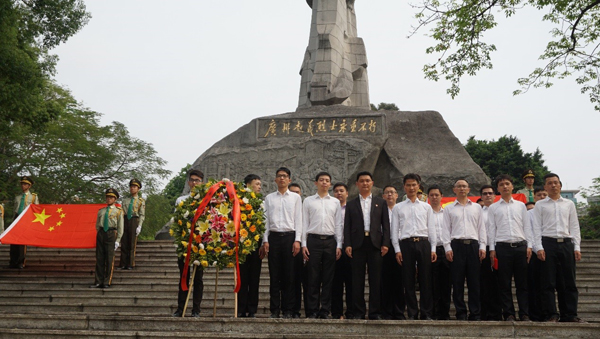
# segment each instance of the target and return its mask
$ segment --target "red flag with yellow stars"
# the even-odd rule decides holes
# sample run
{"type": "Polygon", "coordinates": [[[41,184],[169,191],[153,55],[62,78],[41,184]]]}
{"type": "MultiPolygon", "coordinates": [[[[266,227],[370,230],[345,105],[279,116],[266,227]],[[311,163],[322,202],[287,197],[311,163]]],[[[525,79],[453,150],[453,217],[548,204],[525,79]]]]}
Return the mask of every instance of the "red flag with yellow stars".
{"type": "Polygon", "coordinates": [[[57,205],[38,205],[30,204],[15,220],[0,236],[0,244],[12,244],[59,248],[94,248],[96,244],[96,230],[95,226],[98,210],[106,206],[106,204],[57,205]]]}

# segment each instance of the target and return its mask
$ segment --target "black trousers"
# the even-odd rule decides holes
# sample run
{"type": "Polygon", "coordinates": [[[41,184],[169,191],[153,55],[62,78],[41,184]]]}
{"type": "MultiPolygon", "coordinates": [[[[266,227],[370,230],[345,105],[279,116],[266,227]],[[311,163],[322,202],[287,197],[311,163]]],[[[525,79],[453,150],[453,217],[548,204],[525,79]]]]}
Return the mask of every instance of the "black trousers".
{"type": "Polygon", "coordinates": [[[450,263],[445,256],[445,251],[443,246],[436,246],[437,261],[432,264],[432,275],[433,305],[434,309],[433,314],[434,319],[441,320],[448,320],[451,300],[452,283],[450,267],[450,263]]]}
{"type": "MultiPolygon", "coordinates": [[[[542,273],[541,268],[541,261],[537,258],[537,254],[533,252],[528,267],[528,291],[529,315],[532,321],[544,321],[546,318],[542,311],[541,286],[542,273]]],[[[565,310],[566,310],[564,294],[562,293],[557,295],[560,317],[566,320],[565,310]]],[[[557,271],[556,280],[556,290],[564,290],[564,279],[560,272],[557,271]]]]}
{"type": "Polygon", "coordinates": [[[352,253],[353,295],[354,306],[353,309],[353,317],[358,318],[364,318],[366,311],[366,306],[364,294],[365,282],[366,266],[368,266],[369,289],[369,317],[374,317],[381,316],[381,279],[382,263],[383,259],[381,255],[381,250],[372,244],[370,237],[365,236],[362,246],[353,249],[352,253]]]}
{"type": "MultiPolygon", "coordinates": [[[[194,277],[193,284],[192,297],[192,312],[200,312],[200,307],[202,299],[203,293],[203,270],[198,268],[194,277]]],[[[184,307],[186,302],[189,290],[184,292],[181,287],[181,283],[183,279],[184,268],[185,264],[185,259],[186,258],[182,257],[178,259],[178,266],[180,274],[178,289],[178,304],[177,311],[183,312],[184,307]]],[[[187,280],[188,288],[192,288],[189,284],[190,279],[192,274],[192,270],[188,272],[187,280]]],[[[188,269],[189,268],[193,268],[193,265],[189,265],[188,269]]]]}
{"type": "Polygon", "coordinates": [[[352,276],[351,259],[346,255],[345,251],[342,251],[342,255],[339,260],[336,261],[332,290],[332,304],[331,309],[333,319],[339,319],[343,314],[347,318],[351,318],[353,313],[352,310],[353,305],[352,292],[352,276]],[[344,314],[344,288],[345,289],[346,311],[344,314]]]}
{"type": "Polygon", "coordinates": [[[528,289],[527,282],[527,244],[516,247],[512,247],[501,243],[496,243],[496,255],[498,259],[498,270],[497,274],[501,297],[502,313],[505,319],[510,315],[515,316],[515,312],[512,295],[512,281],[514,275],[516,293],[519,309],[519,318],[523,320],[523,316],[529,315],[528,289]]]}
{"type": "Polygon", "coordinates": [[[382,263],[381,298],[382,314],[385,319],[405,320],[405,317],[404,313],[406,308],[404,284],[402,277],[402,267],[397,262],[393,248],[391,248],[383,258],[382,263]]]}
{"type": "Polygon", "coordinates": [[[309,316],[314,315],[326,316],[330,314],[331,310],[331,301],[333,278],[335,269],[336,255],[336,241],[333,235],[326,239],[322,239],[316,235],[308,234],[307,239],[307,247],[310,254],[309,259],[306,264],[307,278],[307,296],[305,313],[309,316]]]}
{"type": "MultiPolygon", "coordinates": [[[[9,254],[10,255],[9,264],[11,268],[15,268],[19,267],[20,264],[21,265],[25,268],[26,251],[26,245],[12,245],[11,243],[10,247],[9,254]]],[[[16,212],[13,219],[15,219],[19,216],[16,212]]]]}
{"type": "Polygon", "coordinates": [[[124,268],[129,267],[135,267],[135,255],[136,245],[137,241],[136,230],[139,224],[139,217],[133,217],[129,220],[125,215],[124,222],[124,231],[123,235],[121,239],[121,251],[120,262],[119,266],[124,268]]]}
{"type": "Polygon", "coordinates": [[[496,270],[492,268],[492,266],[489,255],[489,245],[486,249],[486,258],[481,261],[480,289],[481,303],[481,320],[497,321],[502,320],[502,313],[500,292],[500,288],[498,282],[498,274],[496,270]]]}
{"type": "Polygon", "coordinates": [[[467,315],[467,308],[464,299],[464,289],[465,277],[467,282],[468,292],[469,320],[480,320],[480,272],[479,249],[479,243],[475,240],[471,240],[468,244],[461,240],[454,239],[451,243],[453,254],[453,261],[451,264],[451,270],[453,286],[453,299],[456,311],[456,315],[457,319],[464,319],[467,315]]]}
{"type": "Polygon", "coordinates": [[[419,315],[419,306],[417,303],[416,291],[415,287],[416,283],[416,267],[418,264],[418,276],[420,291],[420,319],[432,318],[433,312],[433,301],[431,281],[431,246],[429,240],[421,240],[416,242],[411,240],[400,240],[400,248],[403,256],[402,269],[403,284],[405,289],[405,295],[407,311],[407,315],[409,319],[418,319],[419,315]]]}
{"type": "Polygon", "coordinates": [[[541,268],[541,289],[542,311],[546,319],[559,316],[556,307],[554,290],[558,294],[559,306],[564,306],[565,309],[560,308],[561,321],[566,321],[577,317],[578,293],[575,281],[576,277],[575,267],[574,244],[568,239],[560,243],[553,238],[542,237],[542,243],[546,256],[546,261],[539,261],[541,268]],[[560,286],[557,282],[557,275],[563,276],[564,285],[560,286]],[[564,305],[560,305],[561,297],[564,305]]]}
{"type": "Polygon", "coordinates": [[[115,243],[117,235],[117,229],[109,229],[105,232],[102,228],[97,231],[96,244],[96,257],[95,280],[95,284],[110,286],[112,282],[112,278],[114,267],[115,248],[115,243]]]}
{"type": "MultiPolygon", "coordinates": [[[[296,264],[296,259],[293,255],[292,250],[295,239],[295,231],[278,233],[271,232],[268,239],[269,245],[269,256],[268,263],[270,278],[270,310],[272,314],[287,313],[292,313],[294,305],[294,271],[296,264]]],[[[301,257],[301,254],[296,255],[301,257]]]]}
{"type": "MultiPolygon", "coordinates": [[[[238,313],[244,313],[253,314],[257,313],[259,297],[259,293],[260,277],[262,265],[262,260],[259,255],[258,249],[246,256],[246,261],[242,264],[240,264],[240,289],[238,293],[238,313]]],[[[261,244],[262,240],[258,242],[261,244]]]]}
{"type": "Polygon", "coordinates": [[[307,296],[308,284],[306,263],[304,262],[302,253],[300,253],[294,258],[295,262],[294,275],[294,297],[293,314],[300,316],[301,314],[302,302],[304,299],[304,308],[306,313],[307,305],[307,296]]]}

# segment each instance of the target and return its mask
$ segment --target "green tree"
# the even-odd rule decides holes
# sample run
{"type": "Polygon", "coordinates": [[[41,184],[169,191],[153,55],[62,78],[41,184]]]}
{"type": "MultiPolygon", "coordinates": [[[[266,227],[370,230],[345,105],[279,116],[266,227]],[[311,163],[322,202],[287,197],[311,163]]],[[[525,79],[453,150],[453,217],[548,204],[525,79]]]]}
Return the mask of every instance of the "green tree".
{"type": "MultiPolygon", "coordinates": [[[[18,179],[20,175],[29,174],[36,180],[32,190],[40,194],[41,203],[92,203],[104,201],[102,192],[109,187],[116,188],[122,195],[128,193],[128,183],[131,178],[137,178],[143,182],[143,193],[151,195],[159,192],[160,181],[171,173],[162,167],[167,163],[159,157],[151,144],[131,136],[123,124],[115,122],[107,126],[101,126],[99,120],[101,115],[82,106],[66,91],[56,85],[56,100],[64,108],[55,120],[50,121],[43,129],[36,128],[23,124],[15,123],[9,134],[0,136],[0,174],[4,180],[0,181],[0,190],[8,200],[18,192],[18,179]]],[[[6,209],[12,208],[9,203],[6,209]]]]}
{"type": "Polygon", "coordinates": [[[0,133],[4,134],[15,123],[22,123],[39,128],[59,115],[61,108],[56,100],[50,100],[55,93],[54,86],[49,79],[54,73],[57,56],[50,54],[50,50],[66,40],[82,28],[89,20],[90,14],[86,12],[83,2],[79,0],[0,0],[0,122],[0,133]]]}
{"type": "Polygon", "coordinates": [[[163,190],[162,195],[168,199],[170,207],[174,205],[176,200],[181,194],[186,184],[187,178],[187,173],[192,165],[188,164],[182,168],[177,175],[172,178],[167,184],[163,190]]]}
{"type": "Polygon", "coordinates": [[[521,178],[524,171],[528,169],[532,169],[536,175],[534,185],[539,186],[543,185],[543,176],[549,172],[548,168],[544,164],[543,155],[539,149],[532,153],[525,153],[521,148],[519,139],[513,136],[508,136],[504,135],[497,140],[476,140],[474,136],[470,137],[464,147],[471,157],[492,180],[497,176],[501,174],[508,174],[513,178],[515,191],[524,187],[524,184],[521,178]]]}
{"type": "Polygon", "coordinates": [[[396,104],[392,103],[386,103],[382,102],[377,106],[375,106],[375,105],[371,103],[370,106],[371,106],[371,110],[377,111],[378,110],[393,110],[398,111],[399,109],[396,104]]]}
{"type": "Polygon", "coordinates": [[[435,45],[427,48],[425,53],[438,55],[437,62],[423,66],[426,79],[438,81],[442,76],[452,84],[446,91],[453,98],[460,92],[460,80],[464,75],[474,76],[481,69],[492,69],[491,54],[497,49],[494,44],[485,41],[484,34],[497,26],[496,13],[510,18],[525,7],[530,6],[544,12],[543,20],[551,23],[555,26],[551,31],[553,38],[547,44],[545,49],[539,57],[546,64],[535,69],[526,77],[518,79],[520,89],[513,91],[515,95],[526,91],[532,87],[551,87],[553,79],[562,79],[576,74],[576,81],[581,87],[581,92],[588,94],[596,110],[600,110],[600,82],[598,82],[600,59],[600,1],[560,0],[422,0],[421,5],[415,6],[418,10],[416,17],[418,23],[410,35],[414,34],[423,27],[433,25],[430,36],[435,40],[435,45]]]}
{"type": "Polygon", "coordinates": [[[139,237],[144,240],[154,240],[155,235],[170,219],[172,215],[174,207],[174,202],[172,202],[162,194],[152,194],[147,196],[146,201],[146,214],[143,227],[139,237]]]}

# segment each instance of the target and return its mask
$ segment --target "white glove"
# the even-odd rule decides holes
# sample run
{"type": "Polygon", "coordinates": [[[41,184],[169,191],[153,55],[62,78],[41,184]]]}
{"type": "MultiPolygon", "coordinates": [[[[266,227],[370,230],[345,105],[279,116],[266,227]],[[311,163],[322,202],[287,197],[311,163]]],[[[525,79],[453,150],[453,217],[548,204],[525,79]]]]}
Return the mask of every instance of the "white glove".
{"type": "Polygon", "coordinates": [[[115,242],[115,252],[117,250],[120,244],[118,243],[120,242],[115,242]]]}
{"type": "Polygon", "coordinates": [[[142,226],[140,225],[139,225],[136,230],[136,236],[138,236],[140,234],[142,226]]]}

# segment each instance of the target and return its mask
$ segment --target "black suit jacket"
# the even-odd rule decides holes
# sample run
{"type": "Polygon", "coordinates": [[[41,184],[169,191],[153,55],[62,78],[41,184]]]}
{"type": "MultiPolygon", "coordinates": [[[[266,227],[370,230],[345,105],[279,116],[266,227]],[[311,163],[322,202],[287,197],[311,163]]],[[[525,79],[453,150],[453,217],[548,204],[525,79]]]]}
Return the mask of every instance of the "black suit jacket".
{"type": "MultiPolygon", "coordinates": [[[[374,196],[372,198],[370,216],[370,238],[373,244],[377,248],[383,246],[390,247],[390,228],[387,204],[383,198],[374,196]]],[[[354,249],[361,248],[364,238],[364,221],[362,209],[359,196],[347,203],[345,212],[344,229],[344,248],[351,247],[354,249]]]]}

